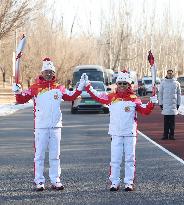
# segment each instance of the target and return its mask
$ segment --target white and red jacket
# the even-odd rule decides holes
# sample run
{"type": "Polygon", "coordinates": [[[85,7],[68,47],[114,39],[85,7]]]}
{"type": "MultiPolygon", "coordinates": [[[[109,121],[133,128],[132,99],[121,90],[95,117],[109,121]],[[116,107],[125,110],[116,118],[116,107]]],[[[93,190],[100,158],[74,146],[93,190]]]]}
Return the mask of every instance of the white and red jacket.
{"type": "Polygon", "coordinates": [[[136,136],[137,134],[137,112],[142,113],[140,114],[146,115],[150,114],[154,107],[153,103],[149,102],[145,105],[143,105],[140,99],[138,99],[136,95],[132,93],[125,93],[127,94],[122,96],[117,92],[116,92],[108,94],[100,93],[95,90],[89,85],[86,88],[87,92],[91,95],[92,98],[101,103],[109,105],[110,117],[109,130],[108,134],[118,136],[136,136]]]}
{"type": "Polygon", "coordinates": [[[34,84],[27,90],[22,91],[20,94],[16,94],[16,99],[17,103],[22,104],[27,102],[31,99],[33,99],[34,105],[35,129],[36,128],[53,128],[62,127],[62,120],[61,105],[62,99],[66,101],[72,101],[78,96],[82,93],[78,90],[72,91],[65,89],[65,87],[56,83],[55,76],[52,81],[47,81],[41,76],[39,76],[34,84]]]}

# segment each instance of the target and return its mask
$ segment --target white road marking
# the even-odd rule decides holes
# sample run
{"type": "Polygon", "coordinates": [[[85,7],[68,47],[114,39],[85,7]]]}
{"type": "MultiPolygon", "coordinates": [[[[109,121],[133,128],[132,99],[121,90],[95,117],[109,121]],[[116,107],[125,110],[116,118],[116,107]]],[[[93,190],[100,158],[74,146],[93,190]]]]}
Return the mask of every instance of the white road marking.
{"type": "Polygon", "coordinates": [[[183,164],[184,164],[184,160],[183,160],[174,154],[163,147],[155,142],[156,141],[151,140],[149,137],[142,133],[143,132],[138,131],[138,135],[139,134],[149,141],[155,145],[163,151],[169,155],[183,164]]]}

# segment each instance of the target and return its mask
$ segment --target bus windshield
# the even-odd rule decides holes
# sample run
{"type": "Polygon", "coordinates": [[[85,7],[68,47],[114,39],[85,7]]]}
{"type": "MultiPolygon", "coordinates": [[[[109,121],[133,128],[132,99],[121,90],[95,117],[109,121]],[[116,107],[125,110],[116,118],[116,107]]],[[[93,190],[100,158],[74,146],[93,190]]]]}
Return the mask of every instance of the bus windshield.
{"type": "Polygon", "coordinates": [[[152,80],[144,80],[144,83],[147,84],[152,84],[152,80]]]}
{"type": "Polygon", "coordinates": [[[92,70],[87,69],[84,69],[80,70],[76,72],[73,73],[73,85],[76,85],[77,82],[79,82],[82,74],[85,73],[87,74],[89,80],[92,81],[104,81],[103,72],[95,70],[90,69],[92,70]]]}

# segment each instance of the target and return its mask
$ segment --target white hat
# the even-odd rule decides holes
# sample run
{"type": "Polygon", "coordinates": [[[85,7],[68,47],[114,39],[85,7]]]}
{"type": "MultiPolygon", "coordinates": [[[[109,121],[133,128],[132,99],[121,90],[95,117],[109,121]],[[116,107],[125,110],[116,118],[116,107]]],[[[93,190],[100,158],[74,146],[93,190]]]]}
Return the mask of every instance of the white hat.
{"type": "Polygon", "coordinates": [[[116,84],[118,82],[123,82],[124,81],[129,83],[130,84],[131,84],[133,80],[131,78],[129,72],[128,73],[125,69],[124,71],[119,72],[116,80],[116,84]]]}
{"type": "Polygon", "coordinates": [[[52,61],[51,62],[50,58],[45,58],[43,61],[42,70],[40,71],[51,70],[55,72],[55,68],[52,61]]]}

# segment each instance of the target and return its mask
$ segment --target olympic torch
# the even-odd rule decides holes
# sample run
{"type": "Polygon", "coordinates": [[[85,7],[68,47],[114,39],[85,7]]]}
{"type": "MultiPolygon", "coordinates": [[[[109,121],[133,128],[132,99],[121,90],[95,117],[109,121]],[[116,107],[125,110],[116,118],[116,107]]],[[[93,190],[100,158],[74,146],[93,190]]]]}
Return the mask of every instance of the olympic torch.
{"type": "Polygon", "coordinates": [[[16,55],[15,70],[15,83],[18,84],[20,83],[20,59],[22,55],[23,50],[25,45],[26,39],[24,34],[23,34],[20,40],[16,50],[16,55]]]}
{"type": "Polygon", "coordinates": [[[154,57],[151,51],[151,49],[148,53],[148,60],[150,64],[151,68],[150,66],[151,71],[152,81],[152,96],[155,96],[156,94],[156,89],[157,91],[156,86],[156,67],[154,63],[154,57]]]}

